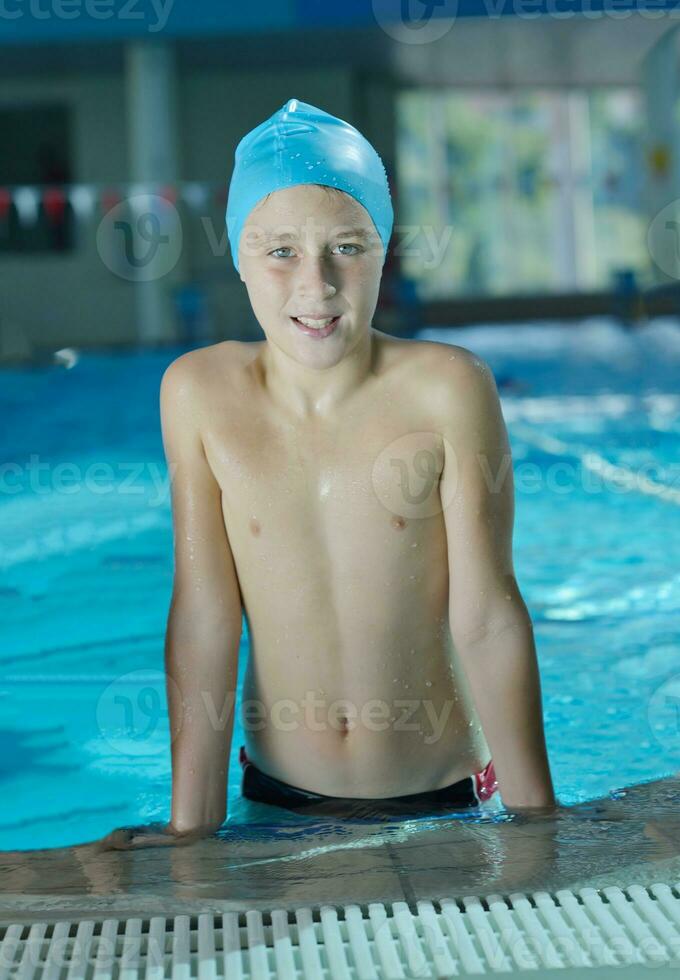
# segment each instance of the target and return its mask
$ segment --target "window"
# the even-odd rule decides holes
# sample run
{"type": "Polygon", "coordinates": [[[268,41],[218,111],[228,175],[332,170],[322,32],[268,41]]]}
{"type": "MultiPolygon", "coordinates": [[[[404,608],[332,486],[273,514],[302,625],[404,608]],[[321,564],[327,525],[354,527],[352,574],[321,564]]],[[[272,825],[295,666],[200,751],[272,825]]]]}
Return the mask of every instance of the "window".
{"type": "Polygon", "coordinates": [[[71,250],[74,246],[74,214],[67,198],[63,201],[59,187],[72,181],[72,165],[69,110],[65,107],[48,105],[33,105],[0,109],[0,253],[53,252],[71,250]]]}
{"type": "Polygon", "coordinates": [[[645,219],[642,196],[641,106],[636,90],[521,90],[509,92],[481,92],[418,89],[399,96],[397,160],[401,233],[396,236],[404,275],[415,281],[422,299],[521,293],[587,291],[610,288],[615,271],[632,268],[642,277],[651,271],[645,244],[645,219]]]}

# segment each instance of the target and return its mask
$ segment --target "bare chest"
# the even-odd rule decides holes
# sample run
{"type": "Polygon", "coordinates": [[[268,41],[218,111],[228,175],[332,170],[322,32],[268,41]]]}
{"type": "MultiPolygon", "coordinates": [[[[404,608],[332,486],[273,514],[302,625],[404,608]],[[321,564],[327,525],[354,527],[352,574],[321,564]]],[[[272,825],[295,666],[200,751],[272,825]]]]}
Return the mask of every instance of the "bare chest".
{"type": "Polygon", "coordinates": [[[276,417],[252,390],[239,399],[233,391],[223,415],[213,414],[204,434],[205,451],[222,491],[222,509],[248,617],[256,635],[267,636],[269,621],[299,637],[301,630],[338,646],[381,632],[384,638],[401,631],[406,619],[441,613],[448,584],[445,537],[439,488],[444,459],[443,441],[417,390],[380,386],[331,421],[302,421],[276,417]]]}

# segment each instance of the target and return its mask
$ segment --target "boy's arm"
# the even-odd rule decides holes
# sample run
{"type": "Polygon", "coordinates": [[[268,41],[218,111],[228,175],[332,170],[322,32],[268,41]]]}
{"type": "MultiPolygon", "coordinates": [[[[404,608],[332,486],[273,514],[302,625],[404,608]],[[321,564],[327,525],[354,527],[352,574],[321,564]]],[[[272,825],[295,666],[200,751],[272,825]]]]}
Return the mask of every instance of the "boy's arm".
{"type": "Polygon", "coordinates": [[[169,365],[161,381],[160,402],[163,442],[171,482],[174,543],[174,580],[165,641],[165,661],[172,758],[172,807],[170,823],[118,828],[101,841],[105,848],[120,849],[190,842],[217,830],[226,818],[227,773],[232,735],[242,621],[241,594],[222,513],[220,488],[206,459],[200,434],[201,387],[191,360],[185,354],[169,365]]]}
{"type": "Polygon", "coordinates": [[[226,817],[227,774],[232,735],[242,621],[241,594],[222,512],[220,487],[207,461],[200,434],[198,407],[202,399],[191,360],[185,354],[167,367],[161,383],[160,401],[163,442],[171,480],[175,563],[173,591],[166,631],[165,658],[172,755],[172,804],[171,827],[175,833],[211,832],[219,827],[226,817]]]}
{"type": "Polygon", "coordinates": [[[556,806],[544,735],[540,683],[531,619],[517,584],[513,567],[512,542],[514,516],[514,487],[511,452],[494,377],[488,365],[465,349],[456,347],[456,366],[444,371],[442,405],[445,460],[440,486],[447,540],[449,575],[449,619],[452,638],[466,672],[487,743],[491,753],[502,799],[506,808],[556,806]]]}

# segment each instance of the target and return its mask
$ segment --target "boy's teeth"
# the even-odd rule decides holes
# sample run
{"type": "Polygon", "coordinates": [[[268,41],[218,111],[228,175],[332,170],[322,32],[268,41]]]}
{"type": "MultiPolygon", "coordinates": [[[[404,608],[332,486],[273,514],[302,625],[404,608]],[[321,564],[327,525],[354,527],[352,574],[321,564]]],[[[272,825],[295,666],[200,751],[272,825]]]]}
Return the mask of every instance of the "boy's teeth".
{"type": "Polygon", "coordinates": [[[315,320],[309,319],[302,317],[297,317],[298,321],[302,323],[307,326],[315,328],[322,328],[330,324],[336,317],[331,317],[324,320],[315,320]]]}

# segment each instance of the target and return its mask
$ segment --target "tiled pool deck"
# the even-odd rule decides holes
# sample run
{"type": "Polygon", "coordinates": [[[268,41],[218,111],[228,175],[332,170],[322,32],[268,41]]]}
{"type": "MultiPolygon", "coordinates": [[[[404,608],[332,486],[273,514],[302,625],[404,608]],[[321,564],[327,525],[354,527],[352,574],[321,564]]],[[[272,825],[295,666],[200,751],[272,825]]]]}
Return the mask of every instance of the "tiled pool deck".
{"type": "Polygon", "coordinates": [[[680,883],[680,776],[630,787],[620,799],[605,798],[573,807],[555,818],[534,818],[516,823],[474,823],[458,820],[397,824],[324,822],[316,835],[298,827],[280,827],[268,838],[264,824],[227,827],[220,835],[186,846],[100,853],[93,844],[37,851],[0,852],[0,925],[45,920],[189,914],[308,906],[405,902],[414,909],[416,901],[578,888],[680,883]]]}

